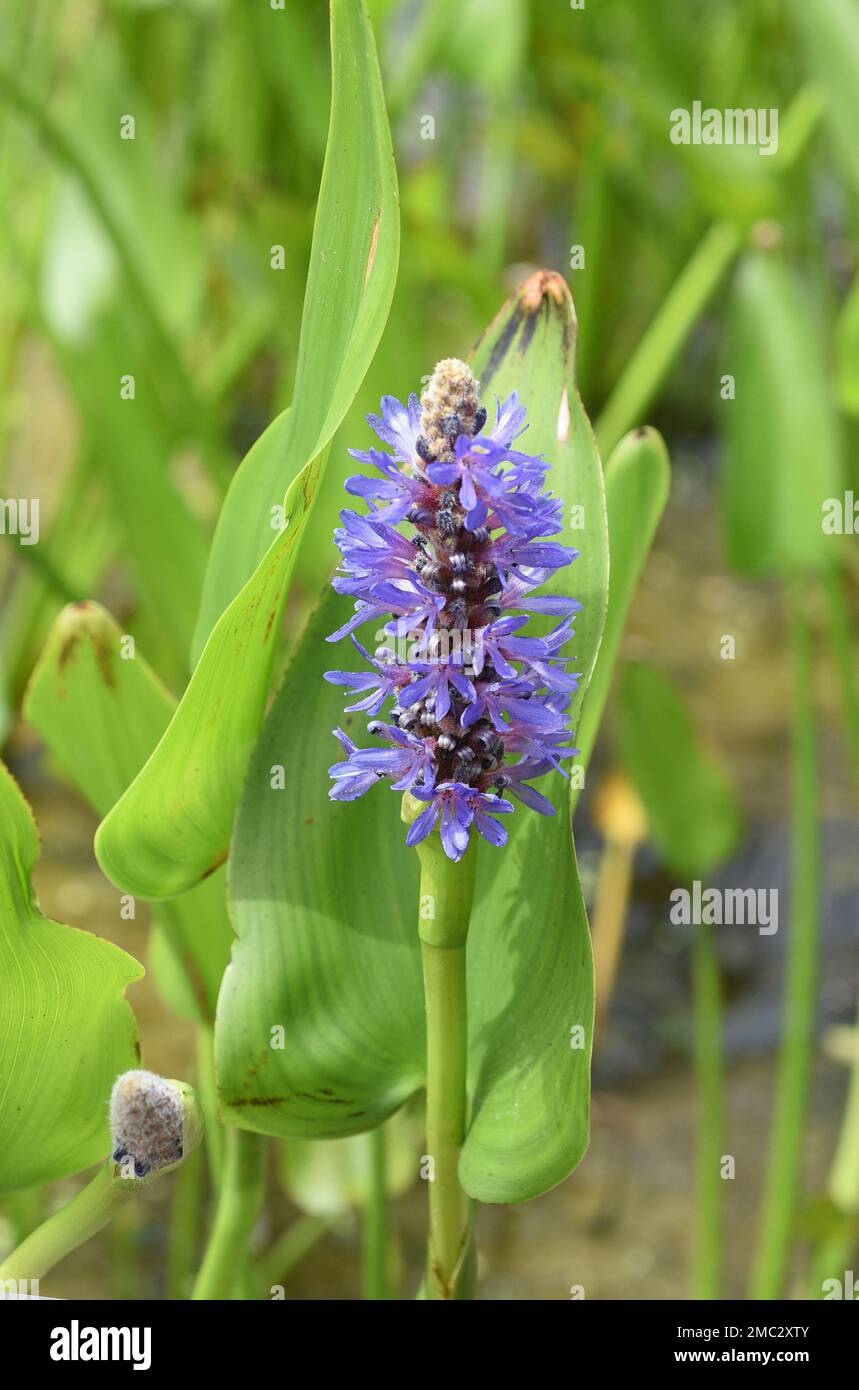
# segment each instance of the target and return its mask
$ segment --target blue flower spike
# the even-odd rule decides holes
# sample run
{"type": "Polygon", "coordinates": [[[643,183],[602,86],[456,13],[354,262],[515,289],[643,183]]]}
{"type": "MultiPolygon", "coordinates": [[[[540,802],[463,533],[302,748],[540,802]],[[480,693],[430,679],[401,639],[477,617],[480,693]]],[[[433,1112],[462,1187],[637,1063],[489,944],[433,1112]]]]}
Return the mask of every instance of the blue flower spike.
{"type": "Polygon", "coordinates": [[[478,395],[478,383],[466,363],[450,358],[438,364],[420,400],[413,393],[407,406],[389,395],[368,422],[391,451],[350,451],[380,475],[350,477],[346,491],[368,503],[368,514],[344,509],[335,538],[343,559],[333,587],[356,601],[353,615],[328,641],[349,636],[368,665],[366,672],[329,671],[325,678],[350,690],[349,710],[373,715],[367,730],[380,744],[364,750],[337,728],[345,757],[330,769],[332,800],[354,800],[384,777],[423,806],[407,833],[407,844],[416,845],[438,828],[446,856],[458,862],[468,848],[472,827],[494,846],[507,843],[507,829],[496,817],[514,811],[511,796],[544,815],[553,814],[553,805],[529,783],[575,755],[566,716],[578,681],[560,652],[572,635],[573,614],[582,607],[575,599],[533,593],[579,553],[549,538],[563,529],[562,502],[544,488],[549,463],[513,447],[526,428],[524,409],[515,393],[497,406],[491,427],[478,395]],[[524,634],[530,612],[552,616],[559,624],[544,638],[524,634]],[[372,655],[353,634],[357,628],[375,621],[379,645],[372,655]],[[376,718],[391,701],[387,719],[376,718]]]}

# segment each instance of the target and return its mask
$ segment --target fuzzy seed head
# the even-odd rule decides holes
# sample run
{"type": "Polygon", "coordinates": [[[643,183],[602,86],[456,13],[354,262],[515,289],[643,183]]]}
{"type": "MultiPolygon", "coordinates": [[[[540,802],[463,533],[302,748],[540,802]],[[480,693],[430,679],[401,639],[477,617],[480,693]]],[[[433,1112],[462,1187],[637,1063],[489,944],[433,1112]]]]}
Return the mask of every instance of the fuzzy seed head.
{"type": "Polygon", "coordinates": [[[113,1088],[110,1105],[110,1116],[113,1139],[113,1158],[116,1163],[132,1158],[136,1177],[140,1178],[177,1163],[182,1159],[184,1152],[185,1107],[182,1093],[174,1083],[145,1070],[132,1070],[120,1075],[113,1088]]]}
{"type": "Polygon", "coordinates": [[[463,434],[472,435],[476,434],[476,419],[480,406],[478,395],[478,384],[466,362],[451,357],[438,362],[421,398],[421,433],[426,443],[428,455],[435,461],[450,461],[455,457],[454,446],[458,437],[463,434]]]}

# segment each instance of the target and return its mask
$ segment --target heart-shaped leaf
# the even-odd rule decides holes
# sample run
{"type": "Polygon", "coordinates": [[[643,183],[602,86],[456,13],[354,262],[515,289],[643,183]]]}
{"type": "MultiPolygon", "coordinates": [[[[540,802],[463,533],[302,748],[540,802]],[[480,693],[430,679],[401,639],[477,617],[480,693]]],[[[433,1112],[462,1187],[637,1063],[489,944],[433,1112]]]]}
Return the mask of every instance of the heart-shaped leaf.
{"type": "Polygon", "coordinates": [[[224,861],[244,777],[262,723],[279,627],[300,536],[319,484],[327,445],[362,381],[382,331],[393,294],[399,243],[396,179],[372,32],[362,0],[332,0],[332,107],[328,149],[318,205],[293,410],[272,425],[270,441],[257,444],[231,497],[210,568],[199,639],[214,624],[179,708],[152,756],[98,830],[96,851],[104,871],[119,886],[142,897],[160,899],[184,892],[224,861]],[[287,479],[292,478],[283,506],[285,529],[271,542],[271,504],[280,500],[287,479]]]}
{"type": "MultiPolygon", "coordinates": [[[[423,991],[416,925],[419,877],[417,854],[406,848],[398,795],[381,786],[362,806],[330,801],[327,769],[340,749],[330,730],[343,718],[341,693],[322,679],[336,653],[325,639],[341,622],[343,599],[329,592],[299,642],[256,749],[238,815],[229,868],[229,889],[237,940],[220,996],[216,1027],[216,1056],[222,1112],[238,1125],[271,1134],[315,1138],[346,1136],[378,1125],[423,1084],[424,1049],[423,991]]],[[[362,660],[351,644],[340,646],[333,664],[358,670],[362,660]]],[[[343,721],[347,729],[356,722],[348,714],[343,721]]]]}
{"type": "Polygon", "coordinates": [[[0,976],[0,1054],[4,1059],[0,1099],[0,1193],[39,1184],[83,1170],[108,1154],[110,1145],[107,1102],[116,1075],[139,1064],[136,1022],[124,996],[126,987],[144,974],[137,962],[113,944],[43,917],[37,907],[31,878],[39,853],[38,835],[31,812],[5,765],[0,764],[0,976]]]}
{"type": "MultiPolygon", "coordinates": [[[[124,637],[111,616],[96,603],[88,602],[68,606],[57,618],[26,693],[24,713],[97,814],[104,814],[138,772],[170,720],[176,703],[141,656],[123,650],[124,637]]],[[[170,1003],[181,1013],[212,1021],[223,971],[229,957],[232,933],[227,914],[224,874],[221,870],[183,897],[154,907],[157,934],[164,937],[153,948],[152,964],[158,983],[170,1003]]]]}
{"type": "MultiPolygon", "coordinates": [[[[556,772],[540,784],[557,809],[551,820],[524,812],[511,818],[510,842],[500,853],[480,842],[478,880],[468,948],[470,1057],[473,1110],[460,1163],[460,1179],[469,1194],[485,1202],[519,1202],[538,1195],[561,1181],[582,1158],[588,1143],[591,1045],[594,1001],[593,968],[589,930],[577,872],[566,781],[556,772]]],[[[602,471],[594,437],[575,385],[576,324],[569,290],[559,274],[542,272],[530,278],[502,311],[478,346],[474,365],[483,386],[503,397],[517,389],[529,410],[528,451],[544,453],[551,462],[550,485],[565,503],[565,529],[560,539],[582,551],[573,565],[557,572],[545,591],[573,594],[583,603],[572,645],[582,680],[572,716],[575,723],[597,659],[605,618],[608,582],[608,538],[602,471]]]]}

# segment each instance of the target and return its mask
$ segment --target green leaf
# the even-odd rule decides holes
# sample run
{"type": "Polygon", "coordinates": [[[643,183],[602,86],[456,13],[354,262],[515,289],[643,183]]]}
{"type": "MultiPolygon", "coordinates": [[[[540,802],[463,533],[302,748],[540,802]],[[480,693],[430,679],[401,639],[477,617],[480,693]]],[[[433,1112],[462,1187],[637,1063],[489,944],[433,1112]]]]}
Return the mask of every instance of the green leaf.
{"type": "Polygon", "coordinates": [[[331,120],[308,272],[292,410],[283,413],[254,445],[235,476],[222,509],[211,553],[195,641],[198,654],[215,622],[262,561],[271,542],[271,508],[282,502],[285,489],[309,460],[317,458],[333,438],[361,384],[377,346],[393,295],[399,251],[399,218],[396,174],[375,45],[363,0],[331,0],[332,94],[331,120]]]}
{"type": "MultiPolygon", "coordinates": [[[[169,722],[176,703],[141,656],[122,657],[123,634],[110,615],[96,603],[86,602],[68,606],[57,618],[26,693],[24,714],[98,815],[110,807],[140,769],[169,722]]],[[[151,964],[161,990],[179,1013],[212,1021],[221,979],[229,957],[233,934],[227,917],[224,872],[212,876],[180,900],[159,905],[153,910],[157,927],[151,964]]]]}
{"type": "Polygon", "coordinates": [[[136,961],[111,943],[43,917],[37,908],[31,878],[39,853],[38,833],[30,811],[8,770],[0,763],[0,980],[0,1051],[4,1059],[0,1104],[0,1193],[45,1182],[80,1171],[107,1155],[110,1145],[107,1103],[115,1076],[139,1063],[136,1024],[123,992],[144,973],[136,961]]]}
{"type": "Polygon", "coordinates": [[[556,539],[582,552],[572,565],[559,570],[540,592],[572,594],[582,603],[573,644],[574,668],[583,674],[571,716],[574,727],[597,656],[605,620],[608,588],[608,539],[604,484],[595,437],[576,387],[575,366],[577,327],[570,291],[558,272],[543,270],[533,274],[507,302],[478,343],[470,363],[480,382],[481,397],[488,403],[493,394],[502,400],[516,390],[528,411],[529,426],[520,446],[532,454],[542,453],[550,463],[549,487],[564,500],[565,525],[556,539]]]}
{"type": "Polygon", "coordinates": [[[244,777],[262,724],[279,627],[300,536],[320,481],[327,445],[363,379],[384,326],[395,282],[399,235],[395,174],[372,34],[361,0],[332,0],[333,98],[328,150],[317,212],[293,410],[278,419],[248,457],[248,470],[228,501],[209,572],[210,586],[198,635],[203,640],[208,622],[215,622],[177,712],[151,758],[100,827],[95,848],[104,871],[119,887],[156,900],[186,891],[224,861],[244,777]],[[271,541],[271,504],[281,501],[284,479],[293,477],[284,502],[286,528],[271,541]]]}
{"type": "MultiPolygon", "coordinates": [[[[417,925],[419,876],[417,856],[406,848],[397,795],[380,786],[359,805],[329,801],[326,768],[339,754],[329,731],[338,722],[342,699],[321,677],[329,666],[360,669],[360,656],[346,643],[332,651],[323,638],[342,622],[344,603],[329,593],[297,647],[251,764],[232,847],[229,880],[237,942],[219,1002],[215,1049],[222,1106],[230,1121],[268,1134],[338,1137],[378,1125],[425,1082],[425,1026],[417,925]],[[280,764],[285,770],[285,789],[273,789],[271,773],[280,764]],[[276,1026],[285,1028],[285,1046],[271,1045],[276,1026]]],[[[473,1112],[460,1170],[468,1191],[486,1201],[523,1201],[562,1180],[586,1148],[593,991],[589,936],[575,864],[565,781],[544,784],[559,811],[550,821],[521,808],[504,851],[480,845],[479,897],[469,937],[468,962],[473,1112]]],[[[585,506],[581,560],[565,570],[556,586],[585,596],[590,608],[579,653],[583,672],[593,668],[605,604],[606,530],[598,456],[574,387],[574,329],[568,292],[558,276],[530,281],[496,320],[475,356],[486,386],[504,396],[516,385],[533,420],[528,446],[554,460],[553,485],[566,501],[567,541],[573,535],[572,505],[585,506]]],[[[342,723],[360,740],[361,727],[348,715],[342,723]]]]}
{"type": "Polygon", "coordinates": [[[222,1113],[233,1123],[268,1134],[313,1138],[339,1137],[372,1128],[396,1110],[424,1081],[423,990],[416,923],[419,879],[417,855],[406,847],[399,795],[382,785],[361,805],[330,801],[327,769],[341,751],[330,730],[340,721],[358,737],[355,716],[342,716],[342,692],[322,679],[326,668],[360,669],[362,659],[350,642],[334,647],[324,640],[342,621],[343,599],[329,591],[296,648],[252,760],[236,826],[227,878],[237,940],[221,991],[216,1028],[216,1060],[222,1113]],[[272,769],[284,768],[284,787],[273,786],[272,769]],[[272,1029],[285,1029],[285,1046],[279,1047],[272,1029]]]}
{"type": "MultiPolygon", "coordinates": [[[[596,665],[585,699],[576,739],[582,762],[588,765],[605,705],[630,605],[668,496],[670,485],[670,463],[664,441],[655,430],[645,427],[627,435],[612,452],[606,464],[605,487],[611,561],[608,605],[605,628],[596,665]]],[[[571,792],[573,807],[578,801],[578,789],[573,785],[571,792]]]]}
{"type": "Polygon", "coordinates": [[[473,1098],[472,1118],[460,1162],[460,1179],[467,1193],[483,1202],[512,1203],[532,1199],[561,1182],[583,1158],[589,1139],[590,1068],[594,1002],[593,965],[589,929],[575,860],[566,784],[554,773],[554,786],[544,778],[540,786],[557,807],[554,818],[540,818],[518,806],[508,845],[493,858],[491,847],[480,845],[477,887],[468,944],[470,1079],[473,1098]]]}
{"type": "Polygon", "coordinates": [[[727,441],[722,498],[729,559],[740,572],[748,575],[793,574],[823,566],[833,559],[833,539],[823,531],[823,503],[841,492],[840,444],[822,332],[806,287],[777,254],[751,253],[741,265],[736,281],[732,328],[726,369],[735,379],[736,399],[724,401],[727,441]]]}
{"type": "Polygon", "coordinates": [[[733,790],[717,764],[700,748],[692,721],[677,690],[665,676],[648,666],[636,663],[626,667],[619,686],[618,731],[621,754],[647,813],[651,834],[666,863],[684,879],[708,874],[731,855],[739,841],[742,829],[740,812],[733,790]]]}
{"type": "MultiPolygon", "coordinates": [[[[520,807],[511,819],[509,844],[500,852],[480,841],[477,891],[468,944],[470,1057],[473,1113],[460,1164],[460,1179],[470,1195],[484,1202],[522,1202],[561,1182],[582,1158],[588,1143],[591,1050],[594,996],[590,935],[578,876],[569,810],[568,784],[557,772],[539,784],[555,805],[556,815],[547,820],[520,807]]],[[[503,309],[477,347],[474,365],[484,392],[491,390],[503,398],[515,388],[527,407],[530,426],[522,446],[551,460],[550,486],[564,499],[566,526],[560,539],[581,549],[580,559],[557,573],[545,590],[573,594],[583,602],[572,647],[583,678],[572,716],[574,724],[597,659],[605,616],[608,581],[608,537],[602,473],[595,440],[575,385],[576,324],[569,292],[561,276],[545,271],[531,277],[503,309]]]]}

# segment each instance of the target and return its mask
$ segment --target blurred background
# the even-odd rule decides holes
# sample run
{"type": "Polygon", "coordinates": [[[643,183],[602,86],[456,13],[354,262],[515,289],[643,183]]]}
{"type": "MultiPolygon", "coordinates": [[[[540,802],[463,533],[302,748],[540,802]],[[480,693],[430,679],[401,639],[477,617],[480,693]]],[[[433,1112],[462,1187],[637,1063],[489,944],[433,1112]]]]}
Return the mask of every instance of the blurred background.
{"type": "MultiPolygon", "coordinates": [[[[552,266],[570,281],[579,323],[579,385],[605,458],[627,430],[648,422],[663,432],[673,461],[672,492],[632,610],[622,654],[634,676],[614,692],[576,821],[577,845],[598,948],[620,962],[601,983],[591,1150],[578,1171],[550,1195],[524,1207],[481,1211],[483,1297],[502,1299],[629,1298],[694,1297],[695,1143],[702,1112],[693,1063],[693,930],[668,922],[669,892],[687,879],[779,890],[781,930],[771,937],[741,925],[716,931],[727,1062],[725,1144],[737,1171],[723,1186],[725,1295],[744,1296],[765,1175],[791,902],[793,703],[785,590],[802,576],[812,641],[820,804],[803,809],[819,832],[821,965],[816,1004],[814,1074],[788,1293],[805,1295],[813,1247],[834,1221],[829,1177],[844,1114],[859,972],[859,732],[853,626],[859,602],[859,542],[822,536],[817,520],[799,537],[796,573],[767,538],[778,506],[802,511],[803,478],[825,476],[844,497],[856,478],[859,348],[856,230],[859,207],[859,8],[850,0],[823,0],[811,19],[789,0],[602,0],[579,10],[557,0],[371,0],[400,180],[403,245],[390,325],[356,403],[335,440],[325,484],[301,546],[292,630],[336,561],[331,539],[351,447],[369,447],[365,415],[385,392],[405,398],[443,355],[465,355],[508,294],[536,267],[552,266]],[[726,823],[681,871],[659,833],[660,787],[635,754],[651,736],[670,760],[677,720],[721,789],[726,823]],[[778,111],[779,150],[671,143],[671,111],[693,105],[778,111]],[[652,728],[642,668],[667,684],[652,728]]],[[[272,418],[289,403],[329,101],[327,5],[314,0],[65,0],[5,0],[0,34],[0,496],[40,499],[40,543],[0,535],[0,730],[6,758],[34,809],[44,845],[36,881],[43,912],[111,939],[146,960],[146,914],[125,923],[91,853],[95,819],[19,715],[22,694],[53,620],[66,602],[93,597],[107,605],[176,694],[182,690],[209,542],[231,472],[272,418]],[[118,382],[135,377],[135,429],[130,432],[118,382]]],[[[294,1298],[357,1297],[361,1287],[359,1177],[276,1158],[280,1178],[257,1243],[294,1298]],[[274,1249],[284,1228],[294,1230],[294,1250],[274,1249]]],[[[165,1181],[119,1226],[69,1259],[52,1281],[55,1293],[94,1298],[164,1296],[164,1246],[171,1194],[165,1181]]],[[[178,1077],[193,1071],[193,1036],[147,980],[131,989],[149,1068],[178,1077]]],[[[408,1158],[393,1210],[404,1290],[416,1283],[422,1257],[424,1191],[408,1158]]],[[[0,1248],[73,1190],[74,1181],[0,1205],[0,1248]]],[[[396,1144],[420,1152],[406,1122],[396,1144]]]]}

